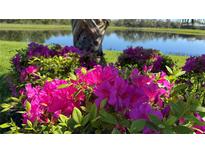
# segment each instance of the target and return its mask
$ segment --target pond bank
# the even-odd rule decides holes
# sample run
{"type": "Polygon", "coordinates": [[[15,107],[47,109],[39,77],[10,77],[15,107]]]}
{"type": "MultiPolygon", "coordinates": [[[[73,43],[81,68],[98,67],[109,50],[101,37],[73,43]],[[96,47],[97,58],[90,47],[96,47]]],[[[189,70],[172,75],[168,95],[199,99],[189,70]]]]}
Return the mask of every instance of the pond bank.
{"type": "MultiPolygon", "coordinates": [[[[147,28],[123,27],[110,26],[108,29],[108,31],[111,30],[133,30],[147,32],[164,33],[180,34],[189,35],[205,35],[205,30],[190,29],[186,29],[168,28],[147,28]]],[[[24,30],[22,31],[29,30],[37,31],[44,30],[71,30],[71,25],[52,25],[28,24],[7,24],[1,23],[0,26],[0,31],[7,30],[24,30]]]]}

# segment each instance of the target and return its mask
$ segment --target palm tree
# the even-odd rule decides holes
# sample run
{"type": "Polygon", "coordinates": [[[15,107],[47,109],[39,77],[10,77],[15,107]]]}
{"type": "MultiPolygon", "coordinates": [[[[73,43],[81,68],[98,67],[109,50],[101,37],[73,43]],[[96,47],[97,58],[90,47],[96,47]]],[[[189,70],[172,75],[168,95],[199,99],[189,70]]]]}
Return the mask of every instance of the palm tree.
{"type": "Polygon", "coordinates": [[[72,20],[71,21],[72,25],[73,39],[74,46],[78,48],[83,51],[90,51],[96,53],[97,53],[98,56],[102,58],[103,57],[102,44],[104,35],[107,28],[109,24],[110,20],[100,19],[74,19],[72,20]]]}

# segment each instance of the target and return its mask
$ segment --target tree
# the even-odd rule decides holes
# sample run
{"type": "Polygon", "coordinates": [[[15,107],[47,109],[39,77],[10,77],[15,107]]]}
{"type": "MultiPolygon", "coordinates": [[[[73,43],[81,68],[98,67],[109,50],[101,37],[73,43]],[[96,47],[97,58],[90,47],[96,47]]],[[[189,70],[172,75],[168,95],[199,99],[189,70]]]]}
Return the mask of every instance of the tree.
{"type": "Polygon", "coordinates": [[[96,53],[102,60],[103,54],[102,47],[102,43],[105,32],[108,26],[110,21],[109,20],[101,19],[73,19],[72,21],[71,19],[72,26],[73,38],[74,46],[86,52],[86,51],[90,51],[96,53]]]}

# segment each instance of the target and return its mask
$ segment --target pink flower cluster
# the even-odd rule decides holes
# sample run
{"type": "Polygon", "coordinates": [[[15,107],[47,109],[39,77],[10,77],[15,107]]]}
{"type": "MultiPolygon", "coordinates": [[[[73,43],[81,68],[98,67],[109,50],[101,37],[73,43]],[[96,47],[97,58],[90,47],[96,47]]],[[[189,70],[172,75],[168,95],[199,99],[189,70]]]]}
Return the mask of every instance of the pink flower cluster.
{"type": "Polygon", "coordinates": [[[29,75],[34,75],[35,77],[34,72],[35,74],[38,70],[38,68],[36,66],[32,65],[29,66],[21,71],[20,76],[20,81],[23,82],[27,79],[29,75]]]}
{"type": "Polygon", "coordinates": [[[36,120],[40,122],[49,122],[50,120],[53,122],[58,118],[59,114],[63,114],[67,116],[69,116],[72,112],[74,107],[79,107],[82,101],[84,101],[85,96],[83,92],[78,90],[74,84],[72,84],[63,88],[60,87],[61,85],[68,84],[68,82],[64,80],[54,79],[54,80],[49,82],[47,81],[43,87],[38,86],[34,87],[33,88],[31,84],[27,84],[26,87],[25,93],[27,97],[27,98],[24,102],[24,106],[26,106],[26,101],[30,102],[31,106],[30,110],[26,112],[23,116],[24,118],[24,122],[26,122],[28,118],[32,123],[36,120]]]}
{"type": "Polygon", "coordinates": [[[162,72],[158,80],[156,80],[156,75],[149,76],[143,75],[136,69],[134,69],[129,78],[125,79],[120,76],[117,69],[113,66],[109,66],[103,67],[98,65],[92,70],[88,71],[84,68],[77,70],[77,74],[82,83],[83,81],[94,88],[94,93],[96,97],[95,103],[99,106],[103,99],[107,99],[107,105],[114,108],[116,112],[121,112],[130,119],[148,119],[148,114],[153,114],[157,116],[161,119],[165,113],[162,113],[164,106],[163,102],[166,97],[169,97],[170,91],[173,85],[169,81],[165,79],[166,74],[162,72]]]}

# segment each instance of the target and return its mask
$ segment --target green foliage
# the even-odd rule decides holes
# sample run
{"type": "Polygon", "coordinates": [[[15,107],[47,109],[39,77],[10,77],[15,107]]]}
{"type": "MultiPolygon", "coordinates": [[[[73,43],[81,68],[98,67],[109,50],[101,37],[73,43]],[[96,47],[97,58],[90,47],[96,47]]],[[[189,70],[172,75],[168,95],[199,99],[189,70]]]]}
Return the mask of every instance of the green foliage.
{"type": "Polygon", "coordinates": [[[143,130],[144,126],[145,126],[146,122],[145,120],[135,120],[137,121],[133,121],[130,127],[130,133],[138,133],[143,130]]]}
{"type": "Polygon", "coordinates": [[[46,58],[42,57],[38,58],[36,57],[31,60],[28,61],[28,64],[38,66],[40,69],[38,73],[40,74],[38,75],[42,77],[53,78],[67,78],[69,74],[69,73],[74,72],[74,70],[80,66],[79,59],[79,55],[78,55],[74,53],[69,53],[67,57],[57,56],[52,57],[50,58],[46,58]]]}

